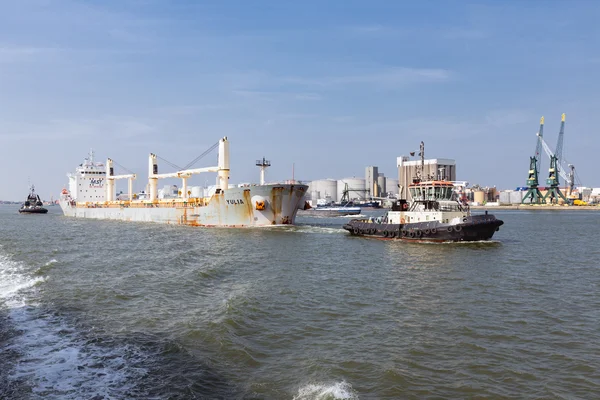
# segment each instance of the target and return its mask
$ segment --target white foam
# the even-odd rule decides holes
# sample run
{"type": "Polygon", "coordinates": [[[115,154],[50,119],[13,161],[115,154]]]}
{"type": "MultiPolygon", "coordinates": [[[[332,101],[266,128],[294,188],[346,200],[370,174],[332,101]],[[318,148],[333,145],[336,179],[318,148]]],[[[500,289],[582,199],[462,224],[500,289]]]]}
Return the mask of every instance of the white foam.
{"type": "Polygon", "coordinates": [[[354,400],[359,399],[358,394],[353,390],[351,385],[344,381],[329,384],[319,383],[312,383],[300,388],[297,395],[293,397],[293,400],[354,400]]]}
{"type": "MultiPolygon", "coordinates": [[[[38,302],[35,291],[26,290],[45,280],[41,277],[33,278],[27,275],[25,265],[12,260],[0,250],[0,306],[7,308],[9,320],[19,332],[3,349],[14,351],[20,355],[9,376],[13,379],[24,380],[35,395],[45,398],[78,399],[92,397],[98,395],[108,398],[120,397],[134,386],[137,379],[147,373],[144,369],[131,367],[144,356],[136,347],[125,345],[104,347],[89,342],[60,316],[44,311],[38,302]]],[[[50,265],[58,261],[51,260],[45,264],[50,265]]]]}
{"type": "Polygon", "coordinates": [[[23,304],[23,300],[19,293],[23,290],[32,287],[38,283],[44,281],[44,278],[40,277],[32,278],[23,274],[23,266],[16,262],[12,261],[9,257],[4,254],[0,253],[0,298],[5,304],[9,308],[17,307],[23,304]]]}

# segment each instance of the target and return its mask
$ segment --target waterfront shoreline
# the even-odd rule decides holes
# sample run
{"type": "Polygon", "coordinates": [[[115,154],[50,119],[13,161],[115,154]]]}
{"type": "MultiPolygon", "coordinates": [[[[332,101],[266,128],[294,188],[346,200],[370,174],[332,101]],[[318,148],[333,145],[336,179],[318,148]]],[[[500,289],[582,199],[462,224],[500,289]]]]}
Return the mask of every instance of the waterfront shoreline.
{"type": "Polygon", "coordinates": [[[558,210],[562,211],[579,210],[593,210],[600,211],[600,206],[575,206],[553,205],[538,205],[519,204],[515,205],[488,206],[483,205],[481,206],[469,206],[473,210],[536,210],[558,210]]]}

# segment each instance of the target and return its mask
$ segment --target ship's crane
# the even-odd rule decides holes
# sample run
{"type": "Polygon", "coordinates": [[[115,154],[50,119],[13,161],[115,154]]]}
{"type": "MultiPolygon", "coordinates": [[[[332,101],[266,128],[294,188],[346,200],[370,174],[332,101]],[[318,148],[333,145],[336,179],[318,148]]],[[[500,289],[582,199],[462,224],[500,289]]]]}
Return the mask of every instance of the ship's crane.
{"type": "MultiPolygon", "coordinates": [[[[182,178],[182,187],[181,194],[183,199],[187,199],[189,195],[187,187],[187,180],[191,175],[209,172],[217,172],[217,193],[227,190],[229,177],[229,144],[227,137],[223,137],[218,143],[218,165],[211,167],[189,169],[201,156],[190,163],[184,168],[172,173],[168,173],[158,174],[158,170],[157,155],[152,153],[149,156],[149,177],[150,199],[153,202],[157,200],[157,190],[158,179],[169,178],[182,178]]],[[[214,146],[202,155],[204,155],[217,146],[214,146]]]]}
{"type": "Polygon", "coordinates": [[[522,203],[526,203],[526,199],[530,199],[530,203],[541,204],[543,197],[539,189],[538,174],[541,158],[541,154],[543,139],[544,116],[542,116],[540,120],[540,126],[539,131],[537,134],[537,140],[535,153],[533,157],[530,157],[530,165],[528,178],[527,180],[528,190],[522,200],[522,203]]]}
{"type": "Polygon", "coordinates": [[[137,176],[135,173],[133,173],[120,165],[110,158],[108,158],[106,164],[107,172],[107,176],[106,197],[107,201],[114,201],[115,193],[115,180],[122,179],[128,179],[128,190],[129,200],[131,201],[133,197],[133,180],[135,180],[137,176]],[[118,165],[130,173],[121,175],[114,175],[114,170],[113,163],[118,165]]]}

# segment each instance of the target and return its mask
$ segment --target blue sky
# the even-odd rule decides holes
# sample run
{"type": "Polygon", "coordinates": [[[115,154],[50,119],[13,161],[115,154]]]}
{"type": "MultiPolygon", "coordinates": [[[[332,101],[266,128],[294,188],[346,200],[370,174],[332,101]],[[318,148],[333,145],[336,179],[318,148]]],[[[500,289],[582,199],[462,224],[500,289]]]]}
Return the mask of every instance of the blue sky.
{"type": "MultiPolygon", "coordinates": [[[[375,165],[388,176],[397,177],[396,157],[415,150],[423,139],[428,157],[451,158],[457,161],[458,179],[504,189],[524,185],[540,116],[546,116],[545,135],[551,147],[555,147],[562,112],[567,113],[564,155],[576,168],[583,186],[600,186],[595,159],[600,143],[596,126],[600,71],[600,3],[589,1],[434,1],[420,2],[398,1],[143,1],[0,1],[0,200],[22,200],[30,180],[44,198],[57,194],[67,182],[65,174],[75,168],[93,147],[99,159],[111,158],[139,174],[136,190],[145,186],[148,153],[153,152],[177,165],[185,165],[224,136],[230,137],[232,155],[231,182],[259,181],[255,160],[264,156],[272,161],[267,180],[290,179],[294,163],[296,179],[340,178],[364,175],[366,165],[375,165]]],[[[547,176],[548,160],[543,159],[541,176],[547,176]]],[[[205,176],[191,184],[204,184],[205,176]]]]}

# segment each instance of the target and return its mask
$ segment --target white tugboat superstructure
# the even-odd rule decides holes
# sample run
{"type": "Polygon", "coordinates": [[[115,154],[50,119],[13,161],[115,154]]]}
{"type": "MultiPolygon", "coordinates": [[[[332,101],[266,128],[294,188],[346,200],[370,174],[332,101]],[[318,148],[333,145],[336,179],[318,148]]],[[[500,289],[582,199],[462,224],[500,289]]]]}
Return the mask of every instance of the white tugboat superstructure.
{"type": "Polygon", "coordinates": [[[180,170],[172,173],[158,174],[157,156],[151,153],[149,157],[149,167],[148,198],[136,199],[132,188],[132,181],[136,178],[136,174],[114,175],[112,165],[113,161],[109,158],[106,165],[94,161],[92,153],[76,170],[75,174],[69,174],[69,190],[63,189],[60,200],[60,204],[65,215],[70,217],[140,221],[199,226],[234,227],[246,227],[294,224],[298,208],[304,207],[304,196],[308,187],[294,182],[290,183],[258,185],[230,188],[228,183],[230,170],[229,165],[229,142],[225,136],[218,143],[218,165],[213,167],[180,170]],[[193,175],[208,172],[217,172],[217,184],[215,192],[209,197],[200,196],[192,197],[186,181],[193,175]],[[159,199],[158,192],[158,180],[166,178],[182,178],[182,186],[179,197],[159,199]],[[116,200],[115,195],[114,183],[115,179],[129,179],[129,200],[116,200]]]}

